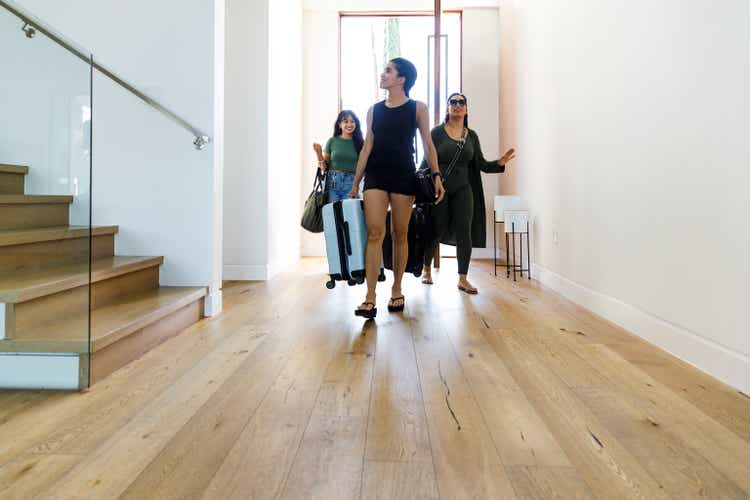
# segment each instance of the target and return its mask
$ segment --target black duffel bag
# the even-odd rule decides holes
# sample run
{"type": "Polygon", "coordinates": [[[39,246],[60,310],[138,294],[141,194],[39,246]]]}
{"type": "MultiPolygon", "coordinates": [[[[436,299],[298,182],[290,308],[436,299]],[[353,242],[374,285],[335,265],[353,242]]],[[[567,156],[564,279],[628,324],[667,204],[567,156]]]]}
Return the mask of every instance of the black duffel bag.
{"type": "MultiPolygon", "coordinates": [[[[409,223],[408,236],[408,257],[405,272],[411,273],[416,277],[420,277],[423,269],[425,249],[432,232],[430,217],[431,204],[416,204],[413,208],[409,223]]],[[[393,263],[392,252],[393,244],[391,236],[391,213],[389,209],[386,217],[385,234],[383,242],[383,265],[385,269],[393,270],[393,263]]]]}

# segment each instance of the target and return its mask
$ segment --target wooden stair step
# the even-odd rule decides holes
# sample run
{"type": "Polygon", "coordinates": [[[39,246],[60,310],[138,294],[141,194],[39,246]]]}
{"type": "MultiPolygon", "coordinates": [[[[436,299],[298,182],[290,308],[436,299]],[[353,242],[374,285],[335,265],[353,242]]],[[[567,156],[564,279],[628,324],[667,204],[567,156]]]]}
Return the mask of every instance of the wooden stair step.
{"type": "Polygon", "coordinates": [[[40,195],[6,194],[0,194],[0,230],[15,230],[44,227],[63,226],[69,225],[69,206],[74,200],[74,196],[40,195]]]}
{"type": "Polygon", "coordinates": [[[159,288],[130,296],[119,302],[92,312],[92,351],[96,352],[114,343],[128,335],[147,326],[176,311],[204,297],[207,292],[206,287],[159,287],[159,288]]]}
{"type": "Polygon", "coordinates": [[[24,180],[25,176],[28,172],[28,167],[23,166],[0,164],[0,194],[24,194],[24,180]]]}
{"type": "MultiPolygon", "coordinates": [[[[0,277],[0,303],[20,303],[86,285],[89,281],[89,268],[88,261],[69,265],[26,272],[14,273],[13,275],[0,277]]],[[[163,263],[163,257],[148,257],[114,256],[97,259],[93,261],[91,271],[91,279],[92,283],[105,280],[151,267],[158,266],[163,263]]]]}
{"type": "MultiPolygon", "coordinates": [[[[162,287],[121,298],[119,302],[91,311],[91,351],[95,353],[160,320],[200,299],[206,295],[206,287],[162,287]]],[[[51,322],[31,332],[26,332],[23,339],[4,340],[0,341],[0,352],[33,352],[74,353],[87,354],[89,349],[89,341],[87,337],[88,321],[88,314],[84,310],[57,322],[51,322]]]]}
{"type": "Polygon", "coordinates": [[[58,227],[5,230],[0,230],[0,276],[70,265],[76,263],[87,263],[91,260],[114,256],[115,236],[118,231],[118,226],[93,227],[89,239],[89,227],[58,226],[58,227]]]}
{"type": "Polygon", "coordinates": [[[25,175],[29,172],[29,167],[21,165],[5,164],[0,163],[0,173],[17,174],[25,175]]]}
{"type": "Polygon", "coordinates": [[[0,353],[43,353],[66,354],[87,354],[89,343],[87,339],[82,338],[78,340],[46,340],[8,339],[0,340],[0,353]]]}
{"type": "MultiPolygon", "coordinates": [[[[89,236],[89,226],[58,226],[60,227],[37,228],[0,231],[0,247],[62,240],[80,238],[84,238],[89,236]]],[[[120,227],[116,226],[93,226],[91,229],[91,236],[113,235],[118,233],[120,227]]]]}
{"type": "Polygon", "coordinates": [[[65,195],[36,195],[14,194],[2,194],[0,197],[0,205],[19,205],[42,204],[69,204],[73,202],[74,198],[73,196],[65,195]]]}

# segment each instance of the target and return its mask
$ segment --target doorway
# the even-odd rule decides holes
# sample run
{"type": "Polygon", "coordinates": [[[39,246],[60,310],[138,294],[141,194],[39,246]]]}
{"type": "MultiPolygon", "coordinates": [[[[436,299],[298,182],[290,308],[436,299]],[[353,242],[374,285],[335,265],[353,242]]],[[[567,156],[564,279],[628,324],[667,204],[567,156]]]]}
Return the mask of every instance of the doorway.
{"type": "MultiPolygon", "coordinates": [[[[418,74],[417,82],[411,92],[411,98],[427,103],[430,114],[430,123],[434,125],[440,122],[445,113],[445,101],[451,92],[461,92],[462,16],[461,11],[447,11],[442,13],[439,25],[439,73],[434,70],[436,62],[435,51],[436,24],[433,12],[340,13],[339,22],[339,110],[350,109],[362,117],[362,127],[366,128],[364,117],[372,104],[385,98],[385,91],[379,88],[379,77],[388,61],[396,57],[404,57],[415,64],[418,74]]],[[[422,159],[424,148],[419,137],[417,143],[417,165],[422,159]]]]}

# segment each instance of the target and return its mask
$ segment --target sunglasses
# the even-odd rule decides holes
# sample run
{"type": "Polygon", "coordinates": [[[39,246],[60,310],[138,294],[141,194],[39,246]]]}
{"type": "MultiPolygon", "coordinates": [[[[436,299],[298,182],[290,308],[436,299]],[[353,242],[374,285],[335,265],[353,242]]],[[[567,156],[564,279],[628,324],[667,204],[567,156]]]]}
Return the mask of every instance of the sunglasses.
{"type": "Polygon", "coordinates": [[[462,99],[450,99],[449,102],[450,105],[455,106],[464,106],[466,105],[466,101],[462,99]]]}

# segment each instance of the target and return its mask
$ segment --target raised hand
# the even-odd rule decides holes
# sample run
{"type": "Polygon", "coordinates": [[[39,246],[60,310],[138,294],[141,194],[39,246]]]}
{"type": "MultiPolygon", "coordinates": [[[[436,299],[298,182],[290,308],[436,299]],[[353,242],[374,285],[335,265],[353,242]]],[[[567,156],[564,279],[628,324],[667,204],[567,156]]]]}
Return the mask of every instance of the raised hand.
{"type": "Polygon", "coordinates": [[[515,150],[514,148],[510,148],[499,160],[499,164],[504,165],[505,165],[510,161],[516,158],[515,154],[515,150]]]}
{"type": "Polygon", "coordinates": [[[313,148],[316,154],[317,158],[319,162],[323,162],[325,160],[323,154],[322,148],[320,144],[318,143],[313,143],[313,148]]]}

